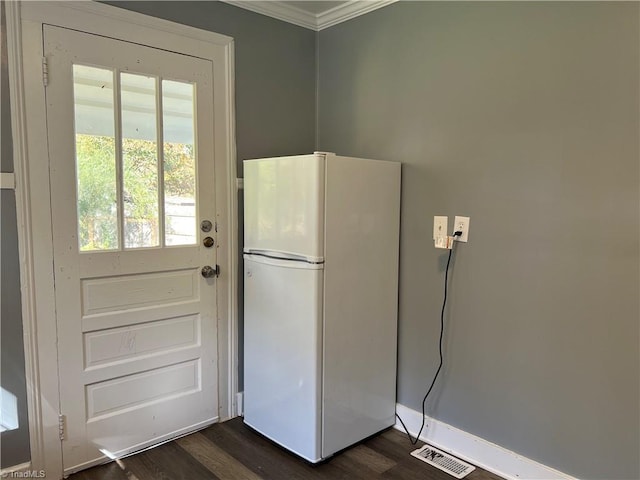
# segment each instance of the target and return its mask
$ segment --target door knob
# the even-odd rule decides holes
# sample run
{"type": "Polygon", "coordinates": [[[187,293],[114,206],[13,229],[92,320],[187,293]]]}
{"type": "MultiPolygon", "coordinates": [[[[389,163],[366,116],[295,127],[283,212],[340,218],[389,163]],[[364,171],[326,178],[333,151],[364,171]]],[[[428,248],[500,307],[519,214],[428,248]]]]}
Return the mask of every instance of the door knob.
{"type": "Polygon", "coordinates": [[[208,236],[203,239],[203,245],[207,248],[211,248],[214,244],[215,243],[213,238],[209,236],[208,236]]]}
{"type": "Polygon", "coordinates": [[[206,265],[208,266],[204,266],[201,270],[201,274],[204,278],[208,278],[217,277],[220,273],[218,264],[215,268],[214,268],[210,266],[206,265]]]}

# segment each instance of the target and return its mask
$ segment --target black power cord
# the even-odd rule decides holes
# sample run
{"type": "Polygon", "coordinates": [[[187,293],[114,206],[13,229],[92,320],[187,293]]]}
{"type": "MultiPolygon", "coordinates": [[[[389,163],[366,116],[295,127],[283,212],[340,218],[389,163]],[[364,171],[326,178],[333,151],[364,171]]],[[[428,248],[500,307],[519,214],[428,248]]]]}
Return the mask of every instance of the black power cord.
{"type": "MultiPolygon", "coordinates": [[[[426,419],[425,410],[426,401],[432,390],[443,366],[443,347],[444,325],[444,317],[447,300],[448,282],[448,278],[449,268],[454,248],[455,240],[449,253],[445,271],[444,290],[444,295],[440,318],[439,352],[439,365],[428,390],[422,401],[422,425],[415,439],[412,438],[406,426],[400,416],[396,412],[395,416],[397,417],[406,433],[412,445],[416,445],[424,428],[426,419]]],[[[452,236],[457,237],[462,235],[462,232],[458,231],[452,236]]]]}

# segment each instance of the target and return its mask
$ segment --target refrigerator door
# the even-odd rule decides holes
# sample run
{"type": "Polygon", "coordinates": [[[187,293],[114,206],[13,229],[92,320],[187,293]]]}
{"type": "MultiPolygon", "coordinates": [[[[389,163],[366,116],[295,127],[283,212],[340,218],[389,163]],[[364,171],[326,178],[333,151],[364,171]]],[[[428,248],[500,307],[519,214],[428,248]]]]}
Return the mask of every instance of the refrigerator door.
{"type": "Polygon", "coordinates": [[[244,255],[244,420],[246,424],[288,449],[312,462],[321,461],[321,380],[323,265],[294,261],[280,260],[252,255],[244,255]]]}
{"type": "Polygon", "coordinates": [[[306,155],[250,160],[244,160],[244,253],[269,253],[275,256],[304,259],[311,262],[322,262],[324,255],[324,172],[325,154],[306,155]]]}

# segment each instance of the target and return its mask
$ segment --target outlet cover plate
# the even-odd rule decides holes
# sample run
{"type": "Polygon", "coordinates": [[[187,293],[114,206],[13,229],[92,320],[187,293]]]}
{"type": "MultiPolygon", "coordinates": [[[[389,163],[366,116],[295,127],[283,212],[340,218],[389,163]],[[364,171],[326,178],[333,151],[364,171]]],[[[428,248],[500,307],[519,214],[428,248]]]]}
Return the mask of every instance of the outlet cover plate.
{"type": "Polygon", "coordinates": [[[433,233],[433,238],[434,240],[439,237],[444,237],[448,235],[447,231],[448,223],[448,216],[434,216],[433,233]]]}
{"type": "Polygon", "coordinates": [[[459,237],[455,237],[455,241],[467,242],[468,240],[470,217],[462,216],[455,216],[454,225],[452,234],[455,234],[456,231],[462,231],[462,235],[459,237]]]}

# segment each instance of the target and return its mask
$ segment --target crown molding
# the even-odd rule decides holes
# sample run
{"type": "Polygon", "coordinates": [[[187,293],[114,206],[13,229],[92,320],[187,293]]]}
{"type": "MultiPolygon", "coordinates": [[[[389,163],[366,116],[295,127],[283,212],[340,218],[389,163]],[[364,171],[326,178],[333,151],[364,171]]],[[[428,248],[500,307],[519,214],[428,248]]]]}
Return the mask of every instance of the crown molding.
{"type": "Polygon", "coordinates": [[[349,2],[335,7],[320,14],[316,15],[316,30],[321,30],[370,12],[394,3],[399,0],[353,0],[349,2]]]}
{"type": "Polygon", "coordinates": [[[264,15],[313,30],[317,30],[315,15],[297,8],[288,4],[284,1],[264,1],[242,0],[220,0],[226,3],[232,5],[264,15]]]}
{"type": "Polygon", "coordinates": [[[289,4],[288,2],[272,0],[268,1],[242,0],[220,0],[226,3],[306,28],[316,31],[321,30],[391,4],[399,0],[353,0],[318,14],[311,13],[289,4]]]}

